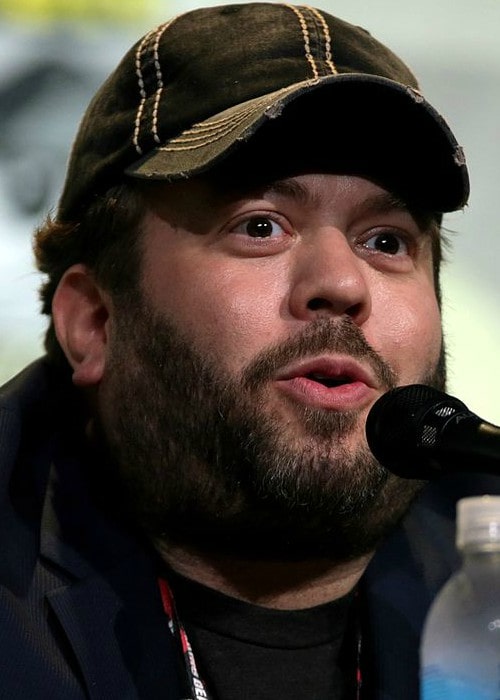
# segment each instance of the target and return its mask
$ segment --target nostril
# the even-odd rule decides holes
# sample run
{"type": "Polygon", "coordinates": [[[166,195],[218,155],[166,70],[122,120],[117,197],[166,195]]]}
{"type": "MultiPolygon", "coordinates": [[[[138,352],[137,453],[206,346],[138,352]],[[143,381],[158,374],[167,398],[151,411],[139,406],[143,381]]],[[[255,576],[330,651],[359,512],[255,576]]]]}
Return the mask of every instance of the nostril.
{"type": "Polygon", "coordinates": [[[331,308],[331,304],[325,299],[317,297],[312,299],[308,302],[307,307],[310,310],[315,311],[323,309],[327,309],[331,308]]]}
{"type": "MultiPolygon", "coordinates": [[[[326,299],[321,297],[315,297],[310,300],[307,305],[307,309],[314,312],[323,311],[334,312],[334,305],[326,299]]],[[[347,316],[353,319],[357,319],[361,315],[363,315],[363,303],[356,303],[342,310],[343,315],[347,316]]]]}
{"type": "Polygon", "coordinates": [[[355,320],[364,315],[364,311],[366,307],[362,303],[358,303],[351,306],[345,310],[345,314],[351,318],[355,320]]]}

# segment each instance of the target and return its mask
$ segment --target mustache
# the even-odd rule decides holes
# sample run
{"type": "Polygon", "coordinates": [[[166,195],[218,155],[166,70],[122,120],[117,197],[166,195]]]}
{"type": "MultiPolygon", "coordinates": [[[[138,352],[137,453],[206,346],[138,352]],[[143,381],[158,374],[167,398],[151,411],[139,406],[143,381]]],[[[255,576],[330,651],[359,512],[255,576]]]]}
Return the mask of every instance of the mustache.
{"type": "Polygon", "coordinates": [[[244,388],[250,391],[257,389],[260,385],[274,377],[278,371],[284,368],[291,362],[302,359],[314,354],[328,353],[345,354],[351,357],[368,363],[376,378],[382,387],[388,390],[397,387],[397,375],[390,366],[366,340],[361,330],[350,318],[332,319],[323,318],[315,321],[291,338],[263,351],[245,368],[242,379],[244,388]]]}

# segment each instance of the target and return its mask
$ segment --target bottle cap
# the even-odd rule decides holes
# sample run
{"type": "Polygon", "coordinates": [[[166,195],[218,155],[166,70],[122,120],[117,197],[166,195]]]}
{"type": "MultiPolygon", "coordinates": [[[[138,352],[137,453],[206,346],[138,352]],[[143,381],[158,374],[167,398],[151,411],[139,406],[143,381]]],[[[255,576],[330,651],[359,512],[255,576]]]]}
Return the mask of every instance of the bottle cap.
{"type": "Polygon", "coordinates": [[[456,545],[461,550],[471,545],[481,549],[500,550],[500,496],[486,496],[472,497],[460,499],[457,504],[457,530],[456,545]]]}

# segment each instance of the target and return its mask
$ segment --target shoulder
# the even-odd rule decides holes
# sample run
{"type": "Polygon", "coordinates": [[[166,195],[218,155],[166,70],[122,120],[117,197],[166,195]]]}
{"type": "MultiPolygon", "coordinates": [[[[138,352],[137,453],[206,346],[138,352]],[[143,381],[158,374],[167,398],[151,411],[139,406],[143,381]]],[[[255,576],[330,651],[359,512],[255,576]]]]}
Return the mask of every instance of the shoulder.
{"type": "Polygon", "coordinates": [[[36,444],[42,436],[47,436],[53,425],[57,423],[57,415],[65,413],[65,396],[71,396],[71,384],[69,373],[55,369],[45,356],[32,363],[0,388],[0,466],[1,482],[6,483],[7,476],[13,469],[17,456],[24,446],[29,444],[36,449],[36,444]]]}
{"type": "Polygon", "coordinates": [[[0,387],[0,406],[5,403],[16,402],[18,398],[31,394],[34,391],[40,391],[47,387],[51,378],[56,374],[56,370],[45,355],[31,363],[0,387]]]}
{"type": "Polygon", "coordinates": [[[13,436],[12,432],[19,432],[23,419],[27,418],[35,411],[43,411],[43,405],[50,402],[50,387],[52,381],[53,370],[46,358],[41,358],[28,366],[0,388],[0,445],[2,445],[7,436],[13,436]]]}
{"type": "Polygon", "coordinates": [[[68,397],[70,392],[74,392],[71,382],[70,369],[56,367],[44,356],[25,367],[23,370],[0,387],[0,410],[24,413],[33,410],[42,405],[56,405],[63,397],[68,397]]]}

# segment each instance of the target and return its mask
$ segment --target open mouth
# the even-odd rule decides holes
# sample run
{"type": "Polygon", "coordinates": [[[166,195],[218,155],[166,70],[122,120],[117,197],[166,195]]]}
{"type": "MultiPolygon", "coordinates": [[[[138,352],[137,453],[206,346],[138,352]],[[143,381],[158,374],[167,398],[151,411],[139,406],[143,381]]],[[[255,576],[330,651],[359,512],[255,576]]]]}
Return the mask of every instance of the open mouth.
{"type": "Polygon", "coordinates": [[[312,372],[305,375],[306,378],[321,384],[328,388],[333,388],[345,385],[350,384],[354,381],[351,376],[343,375],[331,376],[316,372],[312,372]]]}
{"type": "Polygon", "coordinates": [[[305,360],[287,368],[282,375],[277,377],[277,388],[294,402],[330,411],[345,411],[357,410],[365,407],[373,397],[374,389],[372,380],[369,371],[365,370],[361,364],[349,358],[341,357],[318,357],[305,360]]]}

